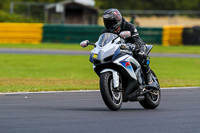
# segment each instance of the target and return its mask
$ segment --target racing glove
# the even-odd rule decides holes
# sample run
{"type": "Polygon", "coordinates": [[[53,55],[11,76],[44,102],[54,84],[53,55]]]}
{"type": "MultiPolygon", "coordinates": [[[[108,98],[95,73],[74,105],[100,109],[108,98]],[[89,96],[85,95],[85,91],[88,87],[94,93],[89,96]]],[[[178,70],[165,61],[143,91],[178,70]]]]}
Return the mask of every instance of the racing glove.
{"type": "Polygon", "coordinates": [[[130,43],[125,44],[128,46],[131,51],[134,51],[135,49],[135,45],[130,43]]]}
{"type": "Polygon", "coordinates": [[[143,45],[139,47],[139,53],[138,54],[144,57],[147,55],[145,53],[146,47],[147,46],[143,45]]]}
{"type": "Polygon", "coordinates": [[[83,41],[79,44],[84,48],[87,47],[89,43],[89,41],[87,40],[83,41]]]}
{"type": "Polygon", "coordinates": [[[120,48],[126,50],[128,50],[133,51],[135,47],[133,47],[135,46],[129,43],[126,44],[121,44],[120,48]]]}

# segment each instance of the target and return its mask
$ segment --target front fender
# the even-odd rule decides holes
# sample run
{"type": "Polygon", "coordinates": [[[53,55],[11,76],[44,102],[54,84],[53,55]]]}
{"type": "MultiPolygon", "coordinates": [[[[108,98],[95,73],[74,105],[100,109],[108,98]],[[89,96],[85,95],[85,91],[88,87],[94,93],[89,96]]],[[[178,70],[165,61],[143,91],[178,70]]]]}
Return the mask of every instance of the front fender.
{"type": "Polygon", "coordinates": [[[99,73],[112,72],[113,77],[113,81],[114,87],[115,88],[119,87],[119,77],[118,72],[112,69],[105,69],[103,70],[99,73]]]}

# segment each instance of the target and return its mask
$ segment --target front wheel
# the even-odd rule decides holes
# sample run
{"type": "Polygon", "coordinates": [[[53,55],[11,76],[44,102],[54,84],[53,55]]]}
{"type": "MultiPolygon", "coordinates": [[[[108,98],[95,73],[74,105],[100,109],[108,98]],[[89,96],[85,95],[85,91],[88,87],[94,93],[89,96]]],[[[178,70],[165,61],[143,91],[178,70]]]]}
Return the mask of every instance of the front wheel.
{"type": "MultiPolygon", "coordinates": [[[[122,95],[122,91],[120,91],[114,88],[113,81],[113,77],[111,72],[105,72],[100,75],[100,90],[102,97],[104,101],[104,102],[109,109],[115,111],[120,109],[122,105],[123,98],[122,95]]],[[[121,85],[121,81],[120,79],[120,83],[121,85]]]]}
{"type": "MultiPolygon", "coordinates": [[[[161,93],[160,89],[153,89],[152,87],[152,91],[148,93],[145,94],[145,98],[142,102],[141,100],[140,103],[145,109],[155,109],[160,103],[161,97],[161,93]]],[[[159,84],[158,78],[157,77],[155,73],[151,70],[151,75],[155,81],[153,82],[157,82],[159,84]]],[[[149,89],[151,89],[150,87],[149,89]]]]}

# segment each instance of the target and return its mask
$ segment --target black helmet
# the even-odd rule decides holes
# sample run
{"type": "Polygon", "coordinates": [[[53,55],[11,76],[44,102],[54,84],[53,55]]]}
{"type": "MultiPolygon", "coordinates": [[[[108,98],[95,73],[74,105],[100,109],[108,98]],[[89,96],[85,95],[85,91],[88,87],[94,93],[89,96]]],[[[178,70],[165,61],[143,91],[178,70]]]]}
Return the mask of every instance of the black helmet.
{"type": "Polygon", "coordinates": [[[111,30],[109,31],[117,33],[120,31],[122,22],[122,17],[120,12],[116,9],[109,9],[105,11],[103,15],[103,18],[104,24],[107,30],[111,30]]]}

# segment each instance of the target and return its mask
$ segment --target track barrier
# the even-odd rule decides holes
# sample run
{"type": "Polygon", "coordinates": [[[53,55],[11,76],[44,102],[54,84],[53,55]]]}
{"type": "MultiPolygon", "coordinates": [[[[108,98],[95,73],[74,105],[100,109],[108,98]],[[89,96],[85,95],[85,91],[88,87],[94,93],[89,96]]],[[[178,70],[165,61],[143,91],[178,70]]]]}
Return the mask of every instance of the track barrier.
{"type": "Polygon", "coordinates": [[[183,27],[184,28],[183,26],[164,26],[163,29],[163,33],[162,42],[163,46],[176,45],[183,45],[182,38],[183,27]]]}
{"type": "MultiPolygon", "coordinates": [[[[43,42],[53,42],[72,43],[79,43],[84,40],[89,40],[92,42],[96,42],[97,40],[104,28],[103,26],[93,25],[44,25],[43,30],[43,42]]],[[[162,38],[162,28],[157,28],[139,27],[137,28],[141,38],[142,38],[144,42],[148,43],[152,43],[161,44],[162,38]]]]}
{"type": "Polygon", "coordinates": [[[183,44],[186,45],[200,45],[200,26],[196,26],[192,27],[187,27],[183,29],[183,35],[182,33],[183,40],[183,44]]]}
{"type": "MultiPolygon", "coordinates": [[[[53,24],[31,23],[0,23],[0,43],[5,43],[9,44],[12,43],[19,44],[17,43],[34,44],[38,44],[42,42],[66,43],[79,43],[84,40],[89,40],[92,42],[96,42],[101,33],[104,28],[103,26],[93,25],[75,25],[53,24]]],[[[145,43],[150,44],[159,44],[164,46],[177,45],[199,45],[200,43],[200,26],[198,27],[188,27],[173,25],[175,26],[171,25],[170,26],[158,27],[137,27],[140,37],[145,43]]]]}
{"type": "Polygon", "coordinates": [[[43,29],[42,31],[43,24],[39,23],[0,23],[0,43],[11,43],[15,44],[19,43],[36,44],[40,43],[42,39],[42,35],[43,29]]]}

